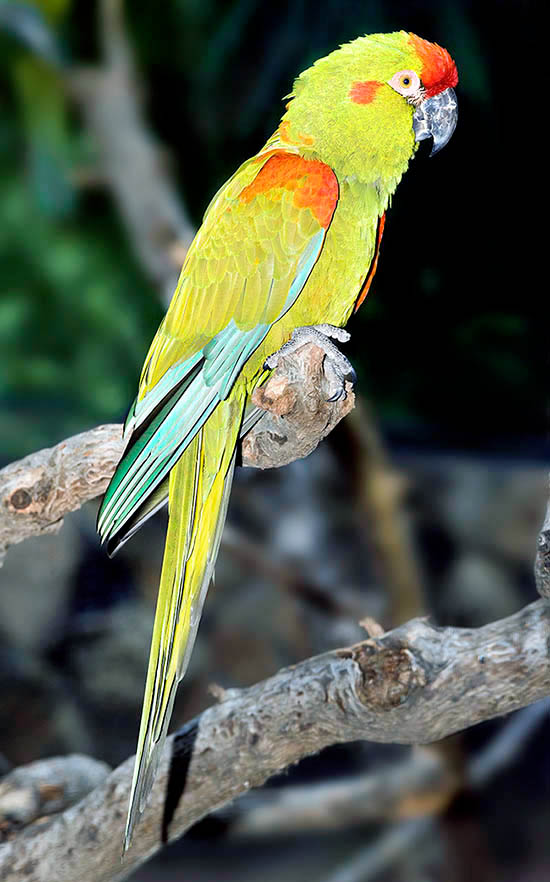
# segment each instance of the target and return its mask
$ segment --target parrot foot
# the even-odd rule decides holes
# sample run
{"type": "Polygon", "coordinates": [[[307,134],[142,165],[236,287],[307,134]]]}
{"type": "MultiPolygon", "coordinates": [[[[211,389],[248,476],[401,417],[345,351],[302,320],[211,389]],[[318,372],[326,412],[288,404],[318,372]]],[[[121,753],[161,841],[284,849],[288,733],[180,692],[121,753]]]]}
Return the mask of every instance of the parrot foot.
{"type": "Polygon", "coordinates": [[[333,395],[329,397],[328,401],[335,401],[345,398],[347,394],[345,386],[346,380],[350,381],[354,386],[357,378],[355,370],[349,360],[343,355],[330,338],[346,343],[350,338],[350,334],[343,329],[329,324],[320,324],[311,326],[299,327],[293,331],[290,340],[274,353],[268,357],[264,363],[265,369],[273,369],[277,367],[279,359],[294,352],[306,343],[312,343],[320,347],[326,353],[325,368],[334,377],[337,388],[333,395]]]}

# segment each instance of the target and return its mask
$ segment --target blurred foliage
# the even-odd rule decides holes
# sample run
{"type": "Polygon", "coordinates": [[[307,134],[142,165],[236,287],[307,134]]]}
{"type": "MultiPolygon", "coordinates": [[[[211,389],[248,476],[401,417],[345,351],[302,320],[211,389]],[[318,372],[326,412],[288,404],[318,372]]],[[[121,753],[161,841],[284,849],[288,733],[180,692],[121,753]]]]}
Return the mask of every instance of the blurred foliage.
{"type": "MultiPolygon", "coordinates": [[[[358,368],[361,389],[371,396],[390,430],[405,438],[474,445],[543,435],[546,361],[541,323],[536,322],[539,289],[531,230],[524,220],[535,205],[536,193],[522,185],[523,167],[537,161],[537,138],[522,142],[519,135],[531,133],[539,116],[540,95],[511,70],[510,45],[514,45],[513,70],[533,69],[535,54],[534,3],[505,0],[477,4],[463,0],[390,0],[289,0],[274,6],[251,0],[167,0],[161,5],[150,1],[127,4],[128,28],[146,90],[147,110],[152,127],[171,152],[180,190],[196,222],[213,192],[244,158],[256,151],[276,125],[293,77],[314,59],[363,32],[407,28],[447,46],[458,62],[460,123],[450,146],[432,162],[422,153],[402,183],[388,219],[377,278],[367,303],[351,322],[352,340],[348,351],[358,368]],[[509,118],[513,107],[520,108],[525,126],[509,118]]],[[[93,163],[93,147],[66,97],[58,64],[100,63],[96,4],[83,0],[39,0],[17,3],[0,1],[0,238],[1,456],[16,456],[102,420],[121,419],[133,396],[141,362],[162,313],[156,295],[141,273],[106,192],[76,185],[80,170],[93,163]]]]}
{"type": "MultiPolygon", "coordinates": [[[[81,129],[71,117],[60,73],[48,60],[29,51],[26,37],[47,23],[41,18],[24,19],[20,15],[13,30],[18,39],[9,41],[2,76],[11,87],[0,107],[0,269],[3,291],[0,303],[0,347],[2,354],[0,381],[2,456],[19,455],[100,422],[121,418],[135,393],[135,382],[148,342],[162,316],[161,306],[139,271],[108,200],[100,193],[78,193],[72,182],[80,166],[94,160],[81,129]]],[[[42,12],[56,22],[70,6],[69,2],[38,2],[36,12],[42,12]]]]}

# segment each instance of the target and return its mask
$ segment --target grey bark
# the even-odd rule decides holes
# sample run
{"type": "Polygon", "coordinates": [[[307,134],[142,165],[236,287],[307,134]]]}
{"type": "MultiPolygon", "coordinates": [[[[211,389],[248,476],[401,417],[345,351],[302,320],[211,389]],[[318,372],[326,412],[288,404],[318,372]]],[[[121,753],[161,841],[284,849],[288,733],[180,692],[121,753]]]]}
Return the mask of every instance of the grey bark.
{"type": "Polygon", "coordinates": [[[535,564],[535,578],[538,590],[541,596],[550,599],[550,500],[547,507],[543,524],[538,537],[535,564]]]}
{"type": "Polygon", "coordinates": [[[0,879],[4,882],[57,882],[121,880],[163,846],[161,835],[168,783],[181,789],[167,833],[169,840],[178,837],[201,818],[304,757],[333,744],[362,739],[384,742],[425,743],[438,740],[456,731],[529,704],[550,694],[550,606],[541,599],[510,617],[478,629],[439,628],[420,618],[382,636],[307,660],[249,688],[225,692],[221,701],[168,739],[151,799],[130,850],[121,864],[121,844],[134,759],[127,760],[82,802],[58,816],[44,832],[0,846],[0,879]]]}
{"type": "Polygon", "coordinates": [[[83,503],[104,492],[123,450],[123,445],[120,425],[105,425],[66,439],[52,448],[40,450],[0,470],[0,562],[8,547],[31,536],[54,532],[61,529],[64,515],[81,507],[83,503]]]}
{"type": "Polygon", "coordinates": [[[44,759],[16,768],[0,780],[0,839],[45,816],[59,813],[69,806],[79,801],[102,782],[110,772],[110,767],[105,763],[84,755],[72,754],[67,756],[44,759]]]}

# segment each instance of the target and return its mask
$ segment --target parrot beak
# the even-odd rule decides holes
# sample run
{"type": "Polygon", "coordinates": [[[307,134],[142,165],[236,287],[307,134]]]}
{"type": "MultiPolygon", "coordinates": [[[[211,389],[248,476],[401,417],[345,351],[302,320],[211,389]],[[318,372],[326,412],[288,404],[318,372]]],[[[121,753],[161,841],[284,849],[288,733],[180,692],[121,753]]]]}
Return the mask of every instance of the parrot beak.
{"type": "Polygon", "coordinates": [[[457,102],[456,96],[453,88],[448,88],[433,97],[424,100],[416,110],[413,117],[413,127],[416,142],[432,137],[433,144],[430,156],[434,156],[438,152],[448,143],[456,127],[458,115],[457,102]]]}

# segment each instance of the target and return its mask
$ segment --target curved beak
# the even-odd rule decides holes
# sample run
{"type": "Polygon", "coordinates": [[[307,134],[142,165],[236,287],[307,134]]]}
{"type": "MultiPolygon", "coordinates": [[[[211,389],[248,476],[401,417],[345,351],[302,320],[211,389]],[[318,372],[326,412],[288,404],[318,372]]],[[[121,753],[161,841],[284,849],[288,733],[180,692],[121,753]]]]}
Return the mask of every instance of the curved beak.
{"type": "Polygon", "coordinates": [[[430,137],[434,139],[430,156],[434,155],[448,143],[456,127],[458,115],[457,99],[453,88],[448,88],[433,97],[424,100],[416,110],[413,116],[413,127],[416,142],[421,141],[430,137]]]}

